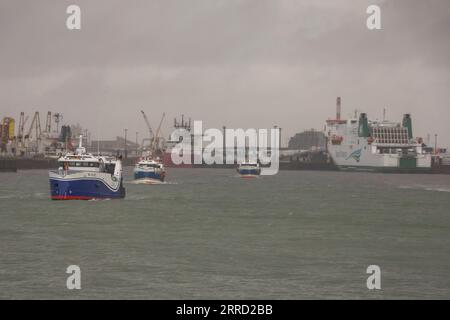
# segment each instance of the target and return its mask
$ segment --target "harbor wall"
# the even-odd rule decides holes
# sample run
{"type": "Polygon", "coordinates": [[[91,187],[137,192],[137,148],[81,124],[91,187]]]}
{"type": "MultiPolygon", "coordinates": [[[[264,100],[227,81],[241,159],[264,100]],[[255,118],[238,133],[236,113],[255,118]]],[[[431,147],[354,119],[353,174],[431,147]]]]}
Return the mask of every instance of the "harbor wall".
{"type": "MultiPolygon", "coordinates": [[[[57,159],[40,159],[18,158],[0,158],[0,172],[15,172],[18,170],[45,169],[55,169],[57,166],[57,159]]],[[[280,161],[279,168],[281,170],[306,170],[329,171],[335,171],[339,169],[333,163],[323,162],[309,162],[295,161],[295,159],[292,161],[280,161]]],[[[450,174],[450,165],[445,165],[437,163],[433,163],[430,173],[435,174],[450,174]]],[[[210,168],[231,169],[235,169],[237,165],[235,164],[216,164],[210,165],[203,164],[199,165],[193,165],[192,168],[210,168]]],[[[128,158],[123,160],[124,166],[134,166],[136,162],[137,158],[128,158]]]]}
{"type": "Polygon", "coordinates": [[[433,163],[431,169],[431,173],[438,174],[450,174],[450,165],[444,165],[437,163],[433,163]]]}
{"type": "Polygon", "coordinates": [[[57,167],[57,160],[55,159],[28,159],[25,158],[21,159],[17,159],[17,167],[19,170],[40,169],[53,169],[57,167]]]}
{"type": "Polygon", "coordinates": [[[12,159],[0,158],[0,172],[16,172],[17,170],[17,164],[15,159],[12,159]]]}
{"type": "Polygon", "coordinates": [[[280,170],[305,170],[326,171],[336,171],[339,169],[333,164],[335,163],[327,162],[309,162],[293,161],[291,162],[280,162],[280,167],[279,165],[280,170]]]}

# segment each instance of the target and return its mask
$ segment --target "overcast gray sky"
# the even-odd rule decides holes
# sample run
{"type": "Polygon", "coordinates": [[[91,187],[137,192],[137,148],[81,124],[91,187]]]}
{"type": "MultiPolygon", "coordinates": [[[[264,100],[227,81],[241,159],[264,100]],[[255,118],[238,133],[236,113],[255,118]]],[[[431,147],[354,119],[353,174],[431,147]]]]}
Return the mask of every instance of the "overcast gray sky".
{"type": "Polygon", "coordinates": [[[438,133],[443,144],[450,146],[450,0],[149,0],[112,1],[62,0],[46,1],[0,0],[0,116],[18,117],[20,110],[30,114],[36,110],[44,116],[47,110],[63,112],[65,124],[79,123],[91,131],[93,137],[110,138],[123,134],[123,128],[128,128],[132,138],[135,131],[147,132],[139,111],[143,107],[155,127],[163,111],[167,114],[164,131],[167,136],[174,116],[182,114],[204,122],[204,127],[264,128],[277,124],[283,128],[284,141],[293,134],[308,128],[322,129],[326,119],[334,115],[336,96],[341,95],[344,116],[356,110],[368,112],[369,118],[381,118],[384,107],[390,120],[400,120],[403,113],[412,113],[416,136],[438,133]],[[66,27],[66,7],[74,3],[81,7],[82,30],[70,32],[66,27]],[[369,4],[377,4],[381,6],[382,30],[371,31],[366,28],[366,9],[369,4]]]}

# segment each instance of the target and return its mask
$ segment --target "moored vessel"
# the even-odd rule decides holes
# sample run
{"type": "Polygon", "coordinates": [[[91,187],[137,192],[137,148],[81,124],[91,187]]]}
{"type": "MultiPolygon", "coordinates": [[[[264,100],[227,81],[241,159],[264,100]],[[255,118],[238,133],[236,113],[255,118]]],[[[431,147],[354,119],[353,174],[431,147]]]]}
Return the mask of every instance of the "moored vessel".
{"type": "MultiPolygon", "coordinates": [[[[176,147],[182,143],[182,136],[177,140],[172,140],[169,136],[169,139],[165,141],[163,160],[164,166],[167,167],[188,168],[192,168],[193,158],[193,150],[195,146],[191,145],[191,150],[188,155],[183,154],[187,150],[182,150],[178,151],[176,147]],[[172,159],[172,152],[174,152],[181,158],[187,158],[190,160],[189,163],[175,163],[172,159]]],[[[187,121],[184,120],[184,115],[181,116],[181,121],[179,121],[175,118],[173,127],[175,131],[180,130],[191,136],[191,143],[195,141],[194,136],[191,130],[191,118],[187,121]]]]}
{"type": "Polygon", "coordinates": [[[358,118],[346,120],[340,118],[340,100],[338,97],[337,114],[336,119],[331,120],[327,120],[326,133],[328,137],[327,148],[332,159],[338,168],[342,170],[363,171],[400,172],[406,172],[410,173],[419,172],[431,172],[431,154],[424,151],[421,138],[413,138],[411,115],[405,114],[401,123],[386,121],[370,121],[365,113],[361,113],[358,118]]]}

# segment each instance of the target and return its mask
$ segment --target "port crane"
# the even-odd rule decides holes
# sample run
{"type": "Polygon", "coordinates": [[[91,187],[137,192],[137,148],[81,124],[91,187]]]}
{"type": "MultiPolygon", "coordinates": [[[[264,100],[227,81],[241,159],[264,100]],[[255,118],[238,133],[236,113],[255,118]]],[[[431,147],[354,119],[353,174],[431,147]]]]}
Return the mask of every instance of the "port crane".
{"type": "Polygon", "coordinates": [[[144,111],[142,109],[141,112],[143,116],[145,122],[147,126],[149,133],[149,139],[151,140],[153,137],[153,131],[150,124],[148,119],[144,111]]]}
{"type": "Polygon", "coordinates": [[[154,133],[149,121],[144,111],[142,109],[141,111],[143,117],[148,129],[149,134],[149,138],[145,139],[143,139],[142,144],[143,146],[145,141],[149,141],[150,142],[149,146],[150,152],[151,150],[152,155],[157,155],[162,153],[163,145],[162,147],[163,142],[163,138],[161,137],[160,136],[161,128],[163,121],[165,117],[165,113],[164,112],[159,123],[156,133],[154,133]]]}
{"type": "MultiPolygon", "coordinates": [[[[40,143],[42,136],[41,124],[40,119],[39,112],[35,112],[34,116],[33,116],[31,124],[28,131],[24,136],[23,138],[23,142],[25,142],[25,148],[29,150],[29,143],[33,141],[34,141],[34,145],[31,149],[33,152],[38,153],[40,152],[40,143]]],[[[22,131],[25,123],[26,119],[25,120],[21,125],[21,128],[19,125],[19,130],[22,131]]],[[[23,133],[18,133],[21,134],[23,133]]]]}
{"type": "Polygon", "coordinates": [[[45,128],[44,132],[49,133],[51,132],[51,121],[52,115],[51,111],[48,111],[46,119],[45,128]]]}
{"type": "Polygon", "coordinates": [[[33,132],[33,129],[35,129],[35,133],[34,137],[37,141],[38,140],[41,138],[41,132],[42,134],[41,127],[39,112],[35,112],[34,116],[31,123],[30,127],[27,134],[25,136],[26,139],[29,139],[33,132]]]}
{"type": "Polygon", "coordinates": [[[25,125],[27,122],[29,117],[27,115],[26,118],[24,112],[21,112],[20,114],[18,127],[18,131],[16,143],[16,148],[20,155],[25,153],[25,139],[24,135],[25,125]]]}
{"type": "MultiPolygon", "coordinates": [[[[60,132],[59,131],[59,124],[62,120],[63,119],[63,115],[60,113],[55,113],[53,116],[54,120],[56,124],[56,133],[60,132]]],[[[50,115],[51,117],[51,114],[50,115]]]]}
{"type": "Polygon", "coordinates": [[[18,129],[18,139],[20,143],[22,143],[24,138],[24,135],[25,125],[27,122],[29,118],[27,115],[26,118],[24,112],[21,112],[20,115],[18,129]]]}
{"type": "Polygon", "coordinates": [[[158,150],[161,150],[163,147],[163,137],[160,135],[161,129],[162,124],[165,117],[165,113],[164,112],[159,123],[158,127],[156,131],[153,148],[158,148],[158,150]]]}
{"type": "MultiPolygon", "coordinates": [[[[14,139],[10,138],[11,142],[12,140],[10,153],[21,156],[28,155],[35,155],[54,156],[66,149],[70,149],[71,145],[70,141],[71,135],[69,126],[61,126],[61,135],[59,132],[59,124],[62,119],[62,114],[58,113],[52,114],[52,112],[48,111],[44,119],[45,125],[41,124],[40,114],[37,110],[31,118],[22,111],[20,114],[17,127],[17,134],[14,139]],[[51,120],[54,119],[56,126],[56,132],[51,120]]],[[[4,137],[3,134],[0,138],[0,148],[1,150],[4,137]]],[[[5,127],[5,120],[0,126],[5,127]]]]}

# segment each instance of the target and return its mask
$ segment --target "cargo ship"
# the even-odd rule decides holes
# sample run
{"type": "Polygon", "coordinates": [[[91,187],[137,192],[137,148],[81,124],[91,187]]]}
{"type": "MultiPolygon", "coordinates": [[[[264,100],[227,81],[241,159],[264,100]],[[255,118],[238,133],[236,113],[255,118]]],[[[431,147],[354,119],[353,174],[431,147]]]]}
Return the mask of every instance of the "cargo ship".
{"type": "Polygon", "coordinates": [[[365,112],[360,114],[358,119],[355,113],[355,118],[346,120],[340,118],[340,98],[338,98],[336,119],[326,121],[327,149],[334,163],[340,170],[359,171],[396,172],[406,172],[410,173],[431,171],[431,154],[423,150],[423,142],[421,138],[413,139],[412,122],[410,114],[405,114],[401,123],[386,121],[369,121],[365,112]]]}
{"type": "MultiPolygon", "coordinates": [[[[193,151],[194,146],[193,145],[194,137],[191,131],[191,118],[188,122],[184,120],[184,115],[182,115],[181,120],[182,121],[178,121],[175,117],[174,122],[174,130],[185,130],[191,137],[191,152],[189,152],[189,155],[184,155],[185,157],[190,159],[190,163],[182,163],[178,164],[173,161],[172,157],[172,153],[175,147],[182,142],[182,136],[178,140],[174,140],[169,137],[169,139],[165,141],[164,151],[163,158],[163,163],[165,167],[189,168],[193,168],[193,151]]],[[[179,156],[182,157],[184,151],[180,151],[179,156]]]]}

